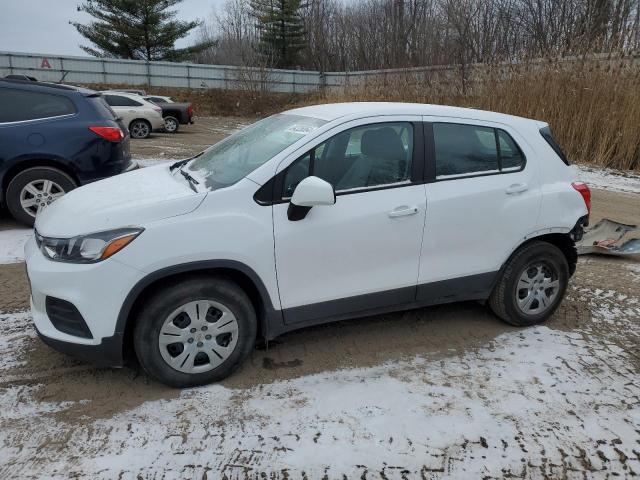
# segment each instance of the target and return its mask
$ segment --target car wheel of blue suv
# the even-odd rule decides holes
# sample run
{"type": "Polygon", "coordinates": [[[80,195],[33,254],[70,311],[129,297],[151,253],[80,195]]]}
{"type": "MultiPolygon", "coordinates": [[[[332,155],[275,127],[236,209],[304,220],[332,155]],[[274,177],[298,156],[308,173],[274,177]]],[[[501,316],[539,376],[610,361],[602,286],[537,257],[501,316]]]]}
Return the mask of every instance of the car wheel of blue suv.
{"type": "Polygon", "coordinates": [[[6,201],[8,209],[15,219],[28,225],[33,225],[37,214],[63,195],[77,186],[71,177],[60,170],[50,167],[33,167],[20,172],[10,181],[6,193],[6,201]]]}

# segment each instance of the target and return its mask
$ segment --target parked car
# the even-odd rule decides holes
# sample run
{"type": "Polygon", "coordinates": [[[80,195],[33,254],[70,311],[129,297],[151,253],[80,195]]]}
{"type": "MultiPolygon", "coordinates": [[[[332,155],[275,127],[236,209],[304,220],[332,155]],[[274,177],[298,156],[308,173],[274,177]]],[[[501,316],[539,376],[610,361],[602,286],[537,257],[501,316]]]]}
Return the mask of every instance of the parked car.
{"type": "Polygon", "coordinates": [[[139,96],[143,96],[147,95],[146,91],[142,89],[112,89],[114,90],[109,90],[109,92],[116,92],[134,94],[139,96]]]}
{"type": "Polygon", "coordinates": [[[107,103],[123,121],[127,126],[132,138],[141,139],[149,137],[152,131],[164,128],[164,121],[162,117],[162,108],[145,100],[140,96],[135,94],[109,91],[102,92],[107,103]]]}
{"type": "Polygon", "coordinates": [[[156,96],[148,96],[144,97],[146,101],[147,100],[153,103],[174,103],[173,99],[171,98],[172,97],[155,95],[156,96]]]}
{"type": "Polygon", "coordinates": [[[12,80],[37,81],[37,78],[30,76],[22,74],[9,74],[4,77],[5,79],[12,80]]]}
{"type": "Polygon", "coordinates": [[[170,97],[156,96],[148,96],[144,99],[161,107],[164,120],[164,128],[166,132],[171,133],[177,132],[180,124],[186,125],[194,123],[193,117],[194,113],[192,104],[188,102],[182,103],[174,102],[170,97]]]}
{"type": "Polygon", "coordinates": [[[35,235],[26,246],[26,263],[31,284],[33,321],[44,342],[102,365],[120,366],[131,347],[145,370],[153,377],[175,388],[203,384],[227,377],[249,355],[258,336],[268,340],[290,330],[335,320],[464,300],[485,300],[498,317],[518,327],[544,322],[560,304],[576,265],[575,239],[580,238],[590,212],[590,190],[579,182],[544,122],[478,110],[416,104],[354,103],[315,106],[292,110],[257,122],[188,160],[144,169],[78,189],[54,204],[37,218],[35,235]]]}
{"type": "Polygon", "coordinates": [[[129,136],[125,127],[107,105],[99,93],[85,89],[42,82],[0,79],[0,204],[6,205],[11,214],[19,221],[31,225],[39,212],[61,196],[78,186],[135,168],[136,164],[132,162],[129,150],[129,136]]]}

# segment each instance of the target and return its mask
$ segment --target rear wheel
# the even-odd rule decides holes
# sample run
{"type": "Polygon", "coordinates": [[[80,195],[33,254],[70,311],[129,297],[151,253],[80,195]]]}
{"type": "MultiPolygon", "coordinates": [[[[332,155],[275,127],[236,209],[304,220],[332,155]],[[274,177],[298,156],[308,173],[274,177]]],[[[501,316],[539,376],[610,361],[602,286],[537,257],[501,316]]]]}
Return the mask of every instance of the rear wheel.
{"type": "Polygon", "coordinates": [[[179,127],[179,122],[176,117],[171,116],[168,116],[164,117],[164,128],[167,133],[174,133],[178,131],[179,127]]]}
{"type": "Polygon", "coordinates": [[[49,167],[33,167],[25,170],[16,175],[9,184],[6,193],[6,203],[11,214],[19,221],[28,225],[33,225],[37,214],[63,195],[76,187],[75,183],[69,175],[55,168],[49,167]]]}
{"type": "Polygon", "coordinates": [[[499,281],[494,290],[489,300],[489,305],[495,314],[510,324],[518,326],[527,326],[543,322],[551,316],[559,305],[565,294],[569,277],[569,269],[567,260],[562,251],[550,243],[535,241],[518,250],[508,262],[499,281]]]}
{"type": "Polygon", "coordinates": [[[145,120],[140,119],[130,122],[129,129],[131,137],[138,139],[143,139],[149,137],[151,133],[152,129],[151,124],[145,120]]]}
{"type": "Polygon", "coordinates": [[[250,300],[242,289],[226,278],[202,276],[171,285],[155,294],[143,308],[134,329],[134,346],[138,359],[147,373],[161,382],[173,387],[186,387],[206,384],[223,379],[232,373],[250,353],[254,345],[257,328],[256,315],[250,300]]]}

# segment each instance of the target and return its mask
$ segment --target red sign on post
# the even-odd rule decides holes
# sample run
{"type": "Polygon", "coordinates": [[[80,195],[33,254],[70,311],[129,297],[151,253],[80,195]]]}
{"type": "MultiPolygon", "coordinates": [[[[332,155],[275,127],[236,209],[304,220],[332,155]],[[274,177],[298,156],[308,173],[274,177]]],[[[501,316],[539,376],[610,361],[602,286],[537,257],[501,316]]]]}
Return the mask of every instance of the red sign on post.
{"type": "Polygon", "coordinates": [[[46,68],[50,69],[52,68],[47,58],[43,58],[41,62],[40,68],[46,68]]]}

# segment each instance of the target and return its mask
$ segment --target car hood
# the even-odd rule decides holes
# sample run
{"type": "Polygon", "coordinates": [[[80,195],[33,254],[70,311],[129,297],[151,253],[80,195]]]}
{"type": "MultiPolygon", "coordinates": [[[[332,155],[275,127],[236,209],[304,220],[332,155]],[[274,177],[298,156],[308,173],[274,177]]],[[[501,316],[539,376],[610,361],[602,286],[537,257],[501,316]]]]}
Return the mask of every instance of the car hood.
{"type": "Polygon", "coordinates": [[[122,174],[75,189],[53,203],[36,218],[35,228],[42,236],[63,238],[105,230],[129,226],[139,226],[149,222],[188,213],[197,208],[207,194],[194,192],[182,178],[171,174],[168,164],[140,169],[122,174]]]}

